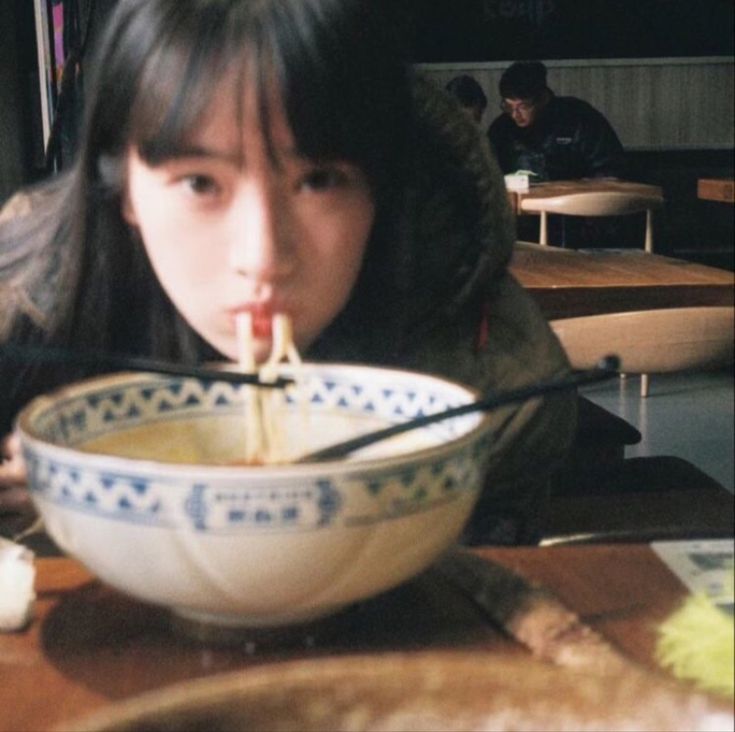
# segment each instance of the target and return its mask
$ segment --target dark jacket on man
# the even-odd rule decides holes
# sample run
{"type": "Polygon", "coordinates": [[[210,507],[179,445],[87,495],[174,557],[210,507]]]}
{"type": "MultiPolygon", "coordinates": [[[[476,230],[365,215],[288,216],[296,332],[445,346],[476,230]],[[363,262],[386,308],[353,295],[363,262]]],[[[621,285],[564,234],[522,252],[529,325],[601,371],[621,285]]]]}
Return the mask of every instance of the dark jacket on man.
{"type": "Polygon", "coordinates": [[[604,116],[588,103],[578,98],[552,96],[531,128],[519,128],[510,116],[503,114],[496,118],[489,128],[488,136],[503,173],[513,173],[519,170],[531,171],[536,174],[535,181],[571,179],[590,177],[623,177],[623,148],[613,128],[604,116]]]}

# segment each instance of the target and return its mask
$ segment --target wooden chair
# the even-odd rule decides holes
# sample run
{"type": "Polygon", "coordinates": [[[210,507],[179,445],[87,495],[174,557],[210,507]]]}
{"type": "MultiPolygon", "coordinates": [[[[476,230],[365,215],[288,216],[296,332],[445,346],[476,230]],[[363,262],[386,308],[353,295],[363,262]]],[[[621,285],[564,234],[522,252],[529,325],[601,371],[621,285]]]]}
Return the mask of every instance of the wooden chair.
{"type": "Polygon", "coordinates": [[[653,211],[663,206],[663,199],[660,195],[652,194],[615,191],[590,191],[592,192],[573,193],[544,197],[533,197],[523,198],[520,203],[520,211],[540,214],[540,227],[539,244],[548,245],[548,213],[554,214],[589,217],[620,216],[646,212],[646,219],[644,249],[649,253],[653,251],[653,211]]]}
{"type": "Polygon", "coordinates": [[[733,364],[735,309],[731,306],[712,306],[662,309],[604,314],[550,321],[551,326],[562,344],[574,368],[584,369],[593,367],[605,354],[616,353],[621,359],[621,370],[627,374],[641,374],[641,397],[647,397],[649,389],[648,374],[711,369],[733,364]]]}

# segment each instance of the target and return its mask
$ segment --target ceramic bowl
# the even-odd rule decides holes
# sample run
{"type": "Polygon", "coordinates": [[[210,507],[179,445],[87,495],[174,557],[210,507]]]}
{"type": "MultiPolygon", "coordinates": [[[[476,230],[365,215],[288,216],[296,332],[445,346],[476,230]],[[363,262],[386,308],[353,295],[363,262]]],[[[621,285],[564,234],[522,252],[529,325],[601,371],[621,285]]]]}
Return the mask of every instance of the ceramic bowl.
{"type": "MultiPolygon", "coordinates": [[[[254,466],[233,465],[244,453],[243,386],[145,374],[114,374],[77,383],[33,400],[20,414],[18,424],[32,497],[53,540],[106,583],[141,600],[165,606],[189,621],[225,626],[273,626],[305,622],[391,588],[421,571],[460,534],[481,488],[490,433],[486,415],[472,414],[441,422],[370,447],[346,460],[319,463],[254,466]]],[[[363,432],[472,401],[477,395],[466,387],[427,375],[372,367],[332,364],[305,366],[299,401],[288,396],[279,408],[278,417],[294,456],[363,432]]]]}

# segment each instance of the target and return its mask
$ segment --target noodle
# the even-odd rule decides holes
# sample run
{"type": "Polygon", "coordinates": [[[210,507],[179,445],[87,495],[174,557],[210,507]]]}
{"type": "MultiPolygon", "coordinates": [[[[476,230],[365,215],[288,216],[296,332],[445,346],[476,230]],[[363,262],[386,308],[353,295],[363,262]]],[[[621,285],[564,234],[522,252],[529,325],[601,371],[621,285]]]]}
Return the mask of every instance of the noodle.
{"type": "MultiPolygon", "coordinates": [[[[246,435],[245,448],[245,463],[251,465],[285,462],[287,458],[283,431],[276,416],[285,399],[282,390],[245,387],[245,402],[244,406],[246,435]]],[[[272,350],[266,362],[258,369],[255,358],[252,315],[248,312],[238,315],[236,322],[238,350],[238,363],[241,370],[253,373],[257,371],[260,381],[266,382],[273,381],[279,376],[283,360],[298,369],[303,363],[293,340],[293,331],[290,319],[284,314],[274,314],[272,328],[272,350]]]]}

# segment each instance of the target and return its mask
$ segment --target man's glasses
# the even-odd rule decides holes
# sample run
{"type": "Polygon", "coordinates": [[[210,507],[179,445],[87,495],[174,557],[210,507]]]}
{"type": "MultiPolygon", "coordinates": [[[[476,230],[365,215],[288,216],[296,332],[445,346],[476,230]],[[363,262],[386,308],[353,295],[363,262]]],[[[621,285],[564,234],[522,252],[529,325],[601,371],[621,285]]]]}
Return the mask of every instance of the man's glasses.
{"type": "Polygon", "coordinates": [[[505,114],[511,115],[516,112],[523,113],[527,113],[536,107],[536,100],[526,100],[515,103],[510,102],[506,100],[502,100],[500,103],[500,108],[505,114]]]}

